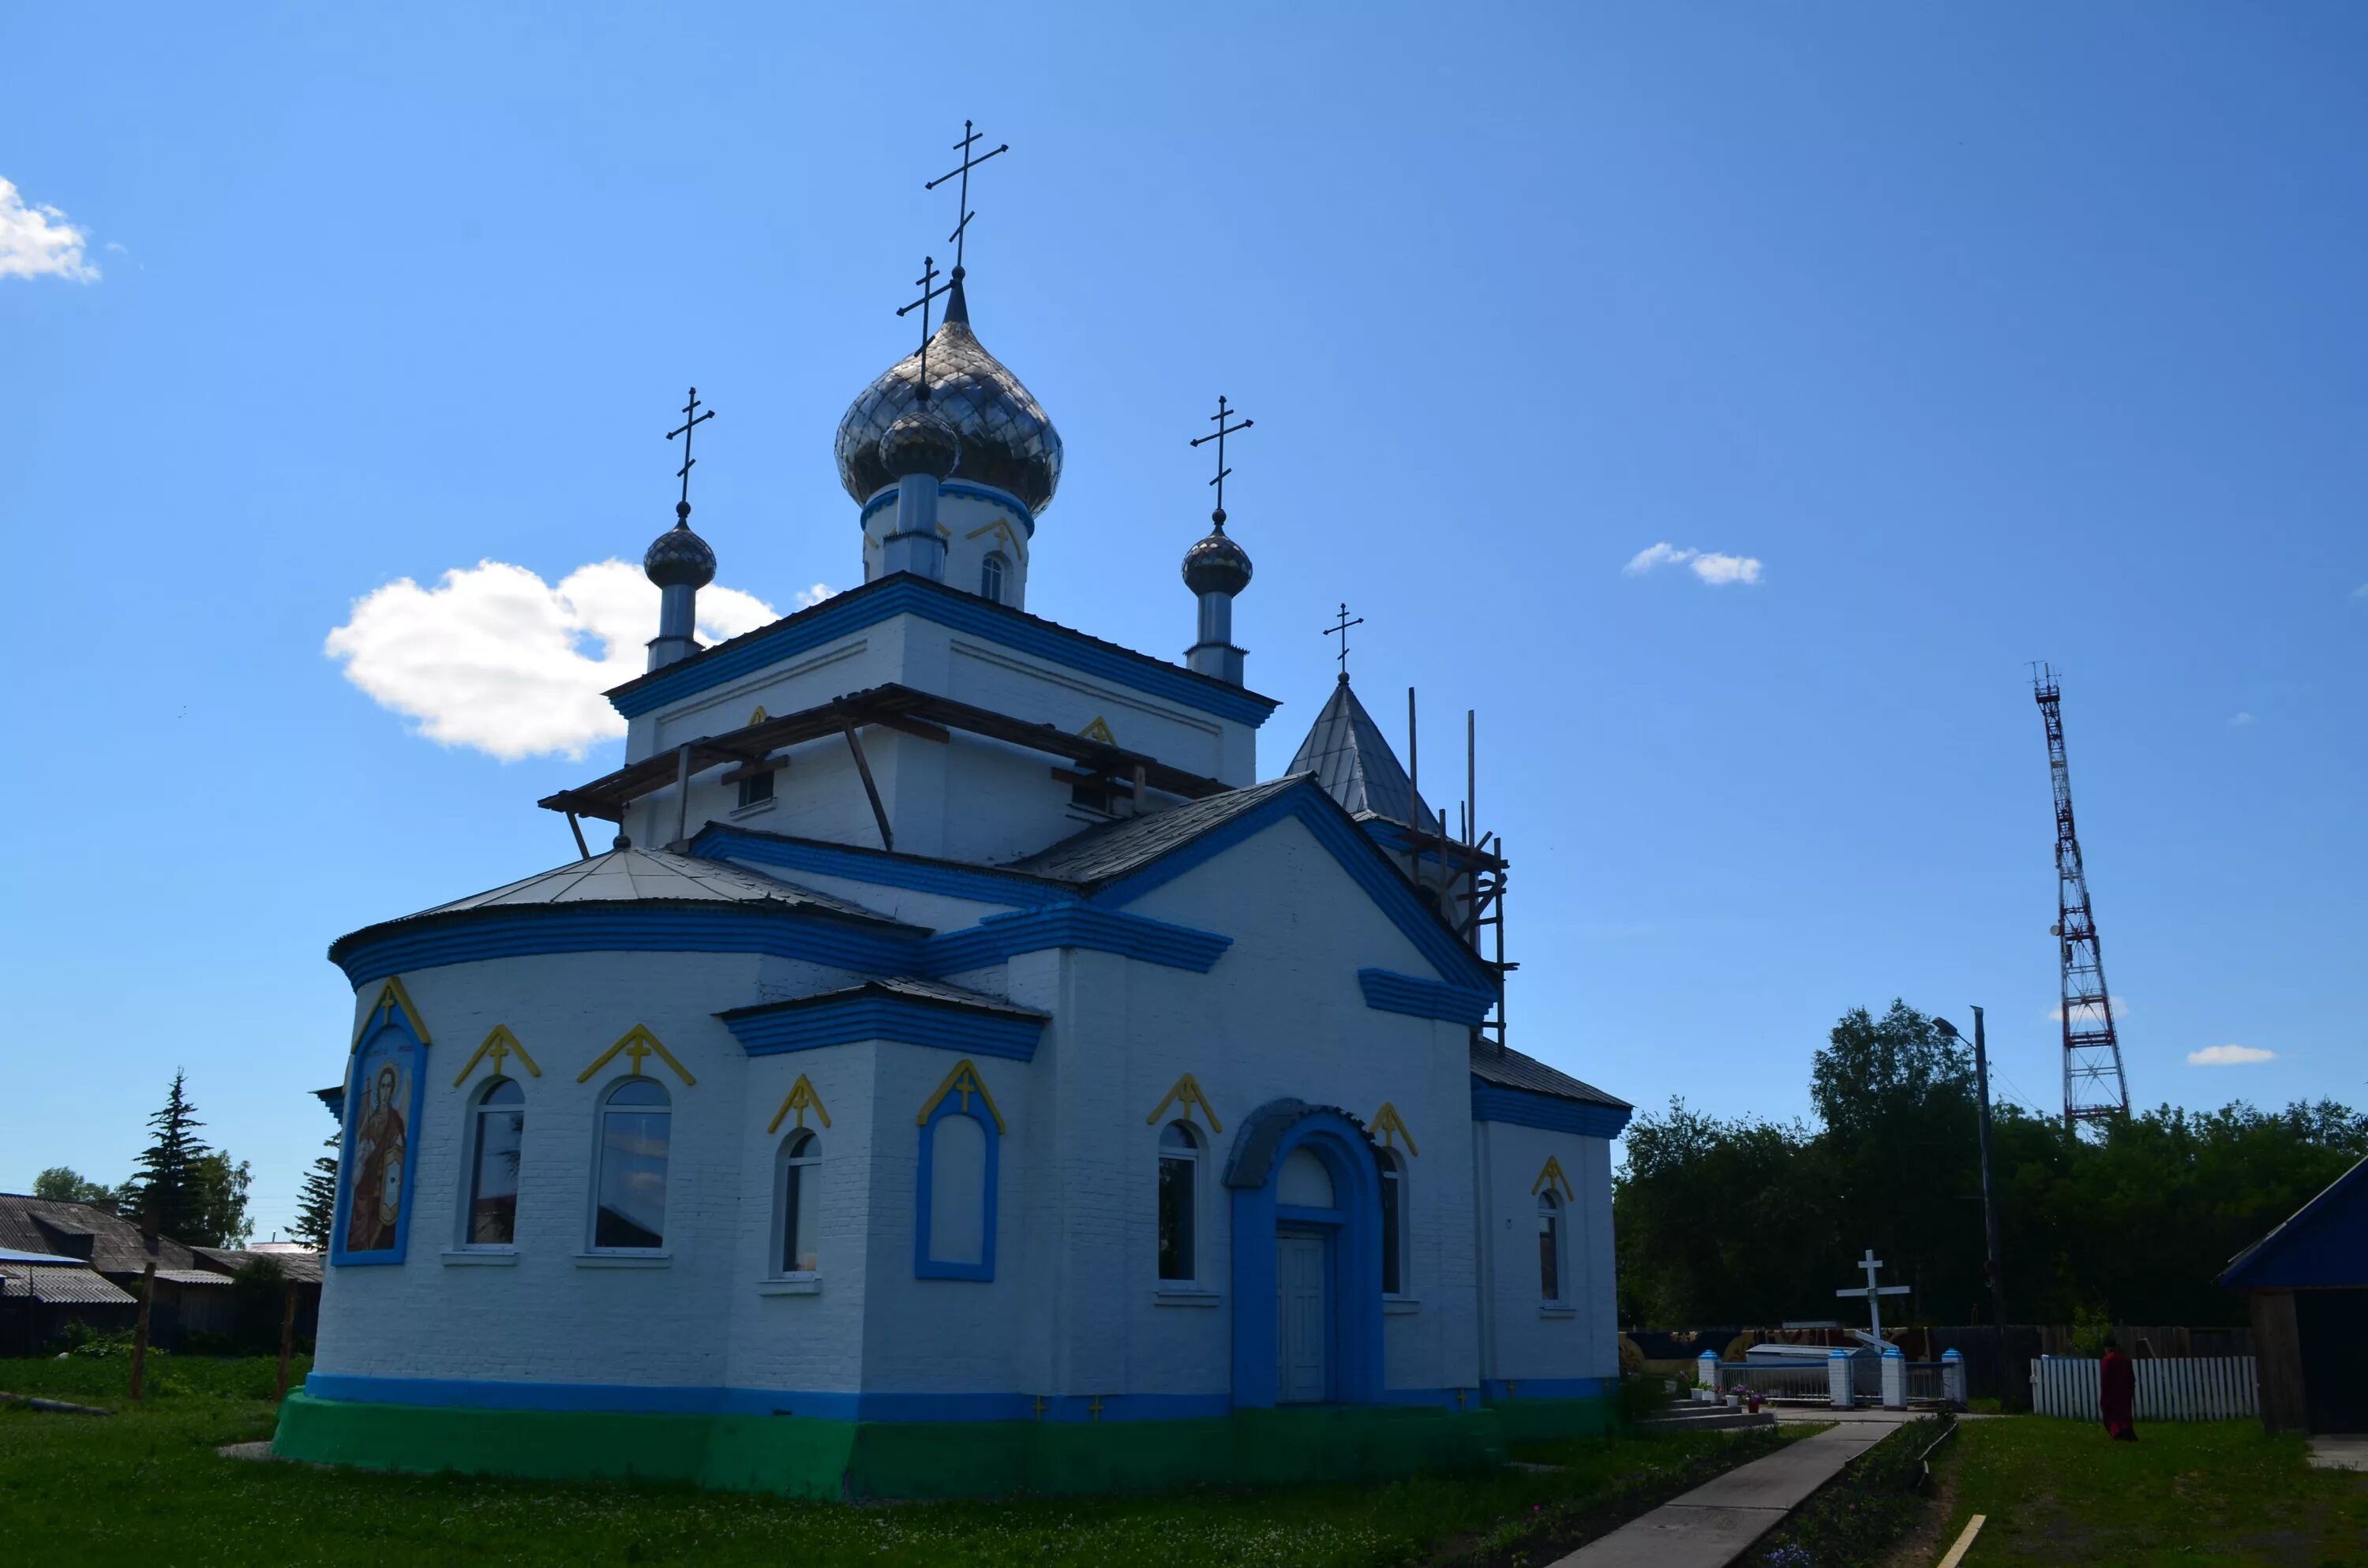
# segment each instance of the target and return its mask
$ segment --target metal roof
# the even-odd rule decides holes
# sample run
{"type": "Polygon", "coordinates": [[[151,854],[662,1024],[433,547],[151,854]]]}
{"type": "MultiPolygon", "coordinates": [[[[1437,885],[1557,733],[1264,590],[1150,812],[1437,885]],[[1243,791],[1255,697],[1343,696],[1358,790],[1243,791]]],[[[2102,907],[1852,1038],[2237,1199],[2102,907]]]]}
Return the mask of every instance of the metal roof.
{"type": "Polygon", "coordinates": [[[1510,1048],[1500,1048],[1474,1035],[1470,1050],[1471,1074],[1494,1085],[1626,1110],[1634,1108],[1628,1103],[1510,1048]]]}
{"type": "Polygon", "coordinates": [[[1286,772],[1315,774],[1320,786],[1352,816],[1369,812],[1390,821],[1432,832],[1440,831],[1437,816],[1417,795],[1407,773],[1344,676],[1316,718],[1286,772]]]}
{"type": "Polygon", "coordinates": [[[2217,1282],[2229,1289],[2358,1288],[2368,1284],[2368,1158],[2363,1158],[2233,1260],[2217,1282]]]}
{"type": "Polygon", "coordinates": [[[268,1260],[278,1267],[283,1277],[291,1282],[316,1284],[322,1280],[323,1273],[321,1254],[307,1250],[262,1250],[199,1246],[191,1249],[200,1260],[233,1274],[257,1261],[268,1260]]]}
{"type": "MultiPolygon", "coordinates": [[[[103,1274],[119,1277],[140,1274],[150,1256],[137,1224],[87,1204],[0,1193],[0,1246],[51,1254],[57,1253],[57,1236],[88,1234],[92,1240],[91,1267],[103,1274]]],[[[195,1267],[195,1256],[189,1247],[167,1236],[159,1236],[154,1257],[160,1269],[195,1267]]]]}
{"type": "Polygon", "coordinates": [[[84,1304],[136,1305],[136,1299],[103,1277],[78,1263],[73,1267],[0,1266],[0,1296],[27,1297],[46,1304],[84,1304]]]}
{"type": "Polygon", "coordinates": [[[1293,775],[1157,812],[1089,828],[1037,854],[1001,869],[1088,886],[1121,878],[1307,781],[1305,775],[1293,775]]]}
{"type": "Polygon", "coordinates": [[[905,976],[871,978],[860,983],[816,994],[780,997],[717,1013],[717,1017],[727,1019],[799,1008],[868,996],[893,996],[1039,1021],[1047,1020],[1051,1015],[1013,1003],[1007,998],[940,982],[905,976]]]}

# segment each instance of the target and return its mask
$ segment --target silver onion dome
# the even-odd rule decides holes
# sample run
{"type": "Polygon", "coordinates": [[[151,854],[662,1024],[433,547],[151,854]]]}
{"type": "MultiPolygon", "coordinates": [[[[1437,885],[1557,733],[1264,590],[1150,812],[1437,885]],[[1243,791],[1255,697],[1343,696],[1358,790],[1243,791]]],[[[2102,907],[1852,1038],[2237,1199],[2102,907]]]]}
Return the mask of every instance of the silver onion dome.
{"type": "MultiPolygon", "coordinates": [[[[982,347],[969,325],[962,283],[957,277],[949,302],[947,319],[928,341],[929,409],[952,426],[960,443],[960,478],[1007,491],[1036,514],[1050,505],[1059,482],[1063,455],[1060,437],[1040,403],[1013,373],[982,347]]],[[[917,395],[921,357],[917,351],[894,365],[855,399],[839,423],[834,452],[844,489],[860,504],[895,480],[882,459],[882,441],[894,424],[923,403],[917,395]]]]}
{"type": "Polygon", "coordinates": [[[646,577],[661,588],[685,585],[695,589],[708,585],[715,576],[716,558],[711,546],[689,528],[689,506],[678,503],[677,525],[658,537],[646,550],[643,564],[646,577]]]}
{"type": "Polygon", "coordinates": [[[878,440],[876,456],[883,471],[894,479],[923,472],[941,481],[958,472],[962,455],[960,438],[951,423],[937,412],[931,403],[924,403],[896,418],[878,440]]]}
{"type": "Polygon", "coordinates": [[[1211,533],[1191,545],[1184,555],[1181,571],[1186,586],[1196,595],[1215,592],[1236,596],[1247,586],[1254,574],[1250,559],[1242,547],[1224,532],[1223,515],[1219,514],[1211,533]]]}

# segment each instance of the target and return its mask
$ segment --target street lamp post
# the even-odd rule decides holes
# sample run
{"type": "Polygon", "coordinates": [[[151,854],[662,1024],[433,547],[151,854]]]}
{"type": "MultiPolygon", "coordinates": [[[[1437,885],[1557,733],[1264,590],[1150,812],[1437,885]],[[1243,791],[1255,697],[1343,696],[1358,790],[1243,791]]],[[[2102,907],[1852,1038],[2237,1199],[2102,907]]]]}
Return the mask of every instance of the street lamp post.
{"type": "MultiPolygon", "coordinates": [[[[1974,1045],[1977,1086],[1979,1158],[1986,1240],[1986,1270],[1998,1343],[1998,1363],[2004,1383],[2002,1404],[2010,1409],[2018,1403],[2007,1342],[2007,1313],[1992,1147],[1992,1123],[1983,1008],[1974,1006],[1974,1045]]],[[[1961,1040],[1960,1032],[1945,1018],[1935,1018],[1935,1026],[1947,1039],[1961,1040]]]]}

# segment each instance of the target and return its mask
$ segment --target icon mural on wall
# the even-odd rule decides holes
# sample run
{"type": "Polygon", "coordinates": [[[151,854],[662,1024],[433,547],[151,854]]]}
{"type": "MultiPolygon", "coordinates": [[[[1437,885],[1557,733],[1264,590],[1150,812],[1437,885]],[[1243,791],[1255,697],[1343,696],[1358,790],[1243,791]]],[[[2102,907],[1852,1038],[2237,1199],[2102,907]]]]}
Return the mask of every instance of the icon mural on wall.
{"type": "Polygon", "coordinates": [[[332,1252],[336,1263],[397,1263],[403,1260],[407,1236],[415,1128],[420,1107],[427,1038],[399,986],[390,982],[372,1008],[355,1049],[342,1114],[347,1129],[342,1165],[345,1186],[332,1252]]]}

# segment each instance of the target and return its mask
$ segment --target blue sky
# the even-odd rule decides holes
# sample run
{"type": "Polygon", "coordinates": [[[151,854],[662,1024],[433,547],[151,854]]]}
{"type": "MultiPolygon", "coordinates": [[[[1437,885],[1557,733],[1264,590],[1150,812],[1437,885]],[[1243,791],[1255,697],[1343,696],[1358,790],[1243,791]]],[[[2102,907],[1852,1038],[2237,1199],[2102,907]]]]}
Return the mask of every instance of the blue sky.
{"type": "MultiPolygon", "coordinates": [[[[1641,1104],[1801,1115],[1810,1052],[1849,1006],[1987,1006],[2005,1087],[2044,1109],[2058,1105],[2048,778],[2025,661],[2059,664],[2080,820],[2135,1096],[2146,1103],[2368,1096],[2362,665],[2368,640],[2366,14],[2353,6],[2032,6],[1144,8],[541,8],[13,9],[0,125],[0,457],[16,592],[0,652],[27,678],[12,706],[0,942],[14,1091],[0,1099],[0,1188],[56,1162],[120,1178],[176,1064],[221,1143],[255,1164],[262,1229],[283,1225],[327,1120],[305,1092],[340,1075],[350,994],[322,950],[340,932],[557,864],[573,850],[537,795],[602,771],[618,746],[500,761],[372,701],[324,644],[374,589],[479,565],[494,615],[541,619],[543,679],[592,667],[544,585],[641,548],[671,519],[670,415],[693,381],[712,404],[694,498],[726,584],[776,607],[860,579],[856,521],[828,458],[839,412],[910,340],[891,312],[954,217],[936,176],[966,114],[1011,147],[973,191],[973,319],[1061,426],[1068,468],[1037,540],[1032,609],[1170,657],[1192,636],[1176,562],[1206,523],[1205,456],[1186,447],[1221,390],[1258,423],[1234,449],[1228,509],[1258,572],[1237,613],[1253,686],[1281,699],[1260,760],[1279,771],[1326,693],[1333,605],[1364,615],[1351,669],[1390,727],[1420,685],[1437,778],[1466,706],[1480,709],[1482,816],[1515,856],[1516,1043],[1641,1104]],[[2241,1066],[2190,1065],[2189,1053],[2231,1044],[2274,1053],[2241,1066]],[[1624,570],[1656,543],[1701,556],[1624,570]]],[[[522,734],[463,699],[447,726],[522,734]]]]}

